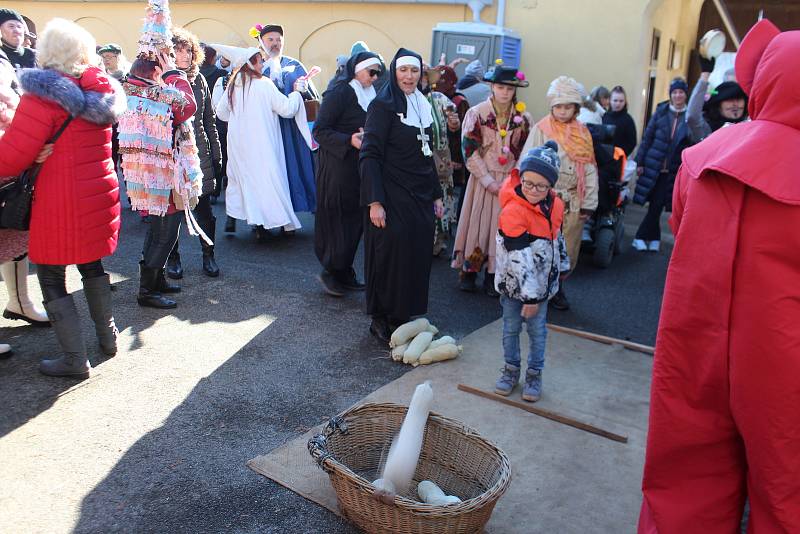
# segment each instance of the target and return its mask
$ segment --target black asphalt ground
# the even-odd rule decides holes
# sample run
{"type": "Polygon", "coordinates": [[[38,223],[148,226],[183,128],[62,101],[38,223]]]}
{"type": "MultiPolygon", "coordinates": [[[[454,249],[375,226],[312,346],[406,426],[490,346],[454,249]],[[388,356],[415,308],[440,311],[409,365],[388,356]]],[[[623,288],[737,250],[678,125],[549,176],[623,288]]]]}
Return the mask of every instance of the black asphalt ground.
{"type": "MultiPolygon", "coordinates": [[[[105,478],[86,495],[75,518],[74,532],[126,532],[355,533],[345,521],[247,469],[245,462],[290,440],[409,370],[391,361],[367,332],[369,321],[362,311],[363,298],[355,294],[339,300],[324,295],[315,279],[319,269],[313,250],[313,217],[302,217],[304,228],[293,237],[277,237],[264,244],[256,244],[252,233],[242,224],[234,237],[223,236],[224,206],[218,205],[217,255],[223,275],[213,280],[200,273],[200,247],[183,232],[181,246],[186,275],[175,316],[195,329],[212,320],[231,324],[266,313],[277,320],[245,343],[242,348],[198,384],[157,429],[144,434],[122,457],[105,478]]],[[[583,263],[567,284],[573,310],[566,312],[550,311],[550,322],[647,344],[654,343],[669,247],[668,243],[660,254],[626,252],[604,271],[583,263]]],[[[36,372],[37,359],[58,349],[50,329],[11,326],[1,321],[0,338],[13,344],[16,356],[0,363],[0,396],[6,401],[0,421],[0,439],[53,406],[59,394],[76,383],[43,377],[36,372]]],[[[480,294],[463,294],[456,289],[456,274],[445,259],[434,259],[428,317],[445,333],[460,338],[501,316],[497,301],[480,294]]],[[[118,326],[132,333],[146,332],[164,313],[140,308],[135,304],[138,256],[147,226],[126,210],[119,250],[105,262],[108,271],[124,278],[113,297],[118,326]]],[[[172,365],[192,366],[192,355],[204,349],[187,343],[185,354],[167,355],[172,365]]],[[[131,360],[157,349],[133,345],[116,357],[131,360]]],[[[642,210],[630,209],[628,224],[635,228],[642,210]]],[[[81,473],[60,473],[55,476],[79,477],[81,473]]],[[[52,531],[63,531],[69,527],[59,523],[52,531]]],[[[14,528],[0,525],[0,531],[13,532],[14,528]]],[[[157,363],[146,372],[159,373],[157,363]]],[[[83,325],[87,339],[91,334],[88,325],[83,325]]]]}

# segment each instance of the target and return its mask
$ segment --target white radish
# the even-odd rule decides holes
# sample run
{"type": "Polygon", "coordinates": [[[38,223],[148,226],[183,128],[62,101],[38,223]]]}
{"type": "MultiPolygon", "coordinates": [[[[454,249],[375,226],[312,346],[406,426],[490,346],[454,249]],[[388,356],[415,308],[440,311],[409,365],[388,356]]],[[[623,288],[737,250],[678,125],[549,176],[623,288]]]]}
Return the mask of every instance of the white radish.
{"type": "Polygon", "coordinates": [[[403,362],[407,364],[413,364],[419,359],[422,353],[426,351],[433,339],[433,334],[426,331],[417,335],[409,345],[403,356],[403,362]]]}
{"type": "Polygon", "coordinates": [[[435,326],[432,324],[431,323],[427,329],[427,331],[432,333],[435,335],[439,333],[439,329],[435,326]]]}
{"type": "Polygon", "coordinates": [[[451,344],[445,344],[425,351],[420,356],[418,360],[420,364],[424,365],[436,362],[448,360],[456,358],[461,353],[462,347],[451,344]]]}
{"type": "Polygon", "coordinates": [[[390,347],[394,348],[409,342],[420,333],[426,331],[430,325],[429,321],[425,318],[421,318],[416,320],[403,324],[394,331],[391,337],[390,343],[390,347]]]}
{"type": "Polygon", "coordinates": [[[455,496],[446,495],[440,487],[431,481],[426,480],[418,483],[418,494],[422,501],[422,502],[434,505],[445,505],[461,503],[461,499],[455,496]]]}
{"type": "Polygon", "coordinates": [[[451,344],[456,344],[456,340],[448,335],[443,337],[435,340],[429,345],[428,350],[435,348],[442,345],[451,344]]]}
{"type": "Polygon", "coordinates": [[[403,356],[408,347],[408,344],[404,344],[392,349],[391,354],[393,361],[403,361],[403,356]]]}
{"type": "Polygon", "coordinates": [[[382,488],[389,488],[385,481],[389,481],[397,494],[404,494],[412,480],[417,466],[422,445],[425,427],[433,398],[433,391],[429,382],[425,382],[416,388],[401,428],[390,449],[382,476],[382,488]]]}

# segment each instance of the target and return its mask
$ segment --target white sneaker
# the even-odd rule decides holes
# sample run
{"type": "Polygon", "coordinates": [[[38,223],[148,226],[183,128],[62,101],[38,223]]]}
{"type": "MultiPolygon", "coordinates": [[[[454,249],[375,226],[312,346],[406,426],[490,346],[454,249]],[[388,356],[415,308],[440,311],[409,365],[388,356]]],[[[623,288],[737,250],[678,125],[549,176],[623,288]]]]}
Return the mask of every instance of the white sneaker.
{"type": "Polygon", "coordinates": [[[11,352],[12,352],[11,346],[7,344],[1,343],[0,344],[0,355],[7,354],[11,352]]]}
{"type": "Polygon", "coordinates": [[[639,239],[633,239],[632,244],[633,248],[638,251],[644,251],[648,250],[648,246],[643,240],[639,239]]]}
{"type": "Polygon", "coordinates": [[[649,242],[647,250],[651,252],[659,252],[660,248],[660,241],[656,240],[654,241],[649,242]]]}

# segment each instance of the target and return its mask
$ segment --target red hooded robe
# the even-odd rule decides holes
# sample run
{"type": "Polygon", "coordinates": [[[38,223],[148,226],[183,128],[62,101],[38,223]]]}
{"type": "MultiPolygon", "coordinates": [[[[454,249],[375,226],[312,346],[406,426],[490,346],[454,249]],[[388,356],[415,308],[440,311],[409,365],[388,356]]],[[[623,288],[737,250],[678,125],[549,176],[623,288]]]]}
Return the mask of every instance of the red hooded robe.
{"type": "Polygon", "coordinates": [[[643,485],[644,499],[638,532],[665,534],[709,534],[738,532],[746,497],[750,501],[749,533],[800,533],[800,173],[800,31],[782,33],[766,19],[750,30],[736,58],[737,79],[750,97],[749,110],[752,122],[725,127],[683,154],[684,164],[676,179],[671,222],[676,239],[668,273],[656,346],[651,394],[650,422],[643,485]]]}

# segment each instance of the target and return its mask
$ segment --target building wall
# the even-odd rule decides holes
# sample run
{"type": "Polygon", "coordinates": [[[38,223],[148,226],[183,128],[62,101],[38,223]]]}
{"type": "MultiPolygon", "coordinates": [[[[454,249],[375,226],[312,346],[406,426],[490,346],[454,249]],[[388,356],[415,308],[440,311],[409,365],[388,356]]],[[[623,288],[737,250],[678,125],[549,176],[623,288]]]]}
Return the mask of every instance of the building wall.
{"type": "MultiPolygon", "coordinates": [[[[520,99],[525,101],[536,120],[548,112],[544,97],[550,81],[562,73],[573,76],[590,89],[596,85],[623,85],[628,91],[632,116],[640,123],[644,115],[644,94],[649,74],[650,45],[653,26],[661,31],[661,54],[657,72],[656,101],[666,98],[669,81],[673,76],[685,74],[690,51],[696,38],[697,20],[703,0],[610,0],[600,3],[590,0],[507,0],[505,25],[519,32],[523,40],[522,66],[532,86],[520,92],[520,99]],[[682,49],[683,59],[679,69],[670,69],[667,60],[671,38],[682,49]]],[[[323,88],[334,71],[336,55],[347,53],[353,41],[362,40],[389,59],[400,45],[411,48],[427,57],[431,52],[432,29],[438,22],[458,22],[472,20],[471,12],[466,6],[449,4],[288,3],[227,2],[223,3],[177,2],[172,5],[173,23],[187,27],[205,41],[237,45],[253,43],[247,32],[254,23],[281,22],[286,29],[286,54],[302,60],[307,66],[318,65],[324,68],[316,83],[323,88]]],[[[10,2],[7,6],[33,18],[41,31],[49,17],[59,16],[76,21],[92,32],[100,43],[118,42],[130,57],[135,51],[145,2],[10,2]]],[[[482,12],[484,22],[495,23],[495,6],[482,12]]]]}

